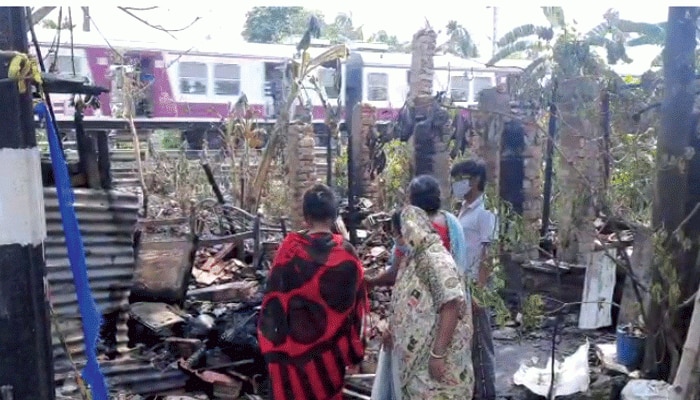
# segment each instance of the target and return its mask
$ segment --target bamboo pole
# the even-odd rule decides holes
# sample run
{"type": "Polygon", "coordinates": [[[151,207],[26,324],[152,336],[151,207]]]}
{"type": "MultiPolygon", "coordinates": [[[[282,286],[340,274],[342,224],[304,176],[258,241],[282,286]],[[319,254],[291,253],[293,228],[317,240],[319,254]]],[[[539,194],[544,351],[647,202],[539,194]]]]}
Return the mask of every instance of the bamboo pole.
{"type": "Polygon", "coordinates": [[[700,368],[698,361],[700,354],[700,287],[695,296],[694,307],[683,350],[682,355],[674,381],[669,394],[669,400],[691,400],[697,395],[700,384],[697,374],[696,369],[700,368]]]}

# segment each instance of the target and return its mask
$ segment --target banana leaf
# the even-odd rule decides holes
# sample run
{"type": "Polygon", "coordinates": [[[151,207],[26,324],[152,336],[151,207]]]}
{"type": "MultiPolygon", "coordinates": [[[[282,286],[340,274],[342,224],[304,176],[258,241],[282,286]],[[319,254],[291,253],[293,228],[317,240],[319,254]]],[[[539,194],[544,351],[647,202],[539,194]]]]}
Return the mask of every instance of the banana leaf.
{"type": "Polygon", "coordinates": [[[564,12],[562,7],[542,7],[543,12],[552,27],[557,28],[562,28],[566,26],[564,12]]]}
{"type": "Polygon", "coordinates": [[[532,24],[527,24],[515,28],[504,35],[502,38],[498,40],[497,45],[499,48],[503,48],[515,43],[521,39],[536,34],[537,28],[532,24]]]}
{"type": "Polygon", "coordinates": [[[486,64],[486,66],[492,66],[499,61],[508,57],[513,54],[529,50],[537,46],[537,42],[529,40],[522,40],[506,46],[499,50],[486,64]]]}

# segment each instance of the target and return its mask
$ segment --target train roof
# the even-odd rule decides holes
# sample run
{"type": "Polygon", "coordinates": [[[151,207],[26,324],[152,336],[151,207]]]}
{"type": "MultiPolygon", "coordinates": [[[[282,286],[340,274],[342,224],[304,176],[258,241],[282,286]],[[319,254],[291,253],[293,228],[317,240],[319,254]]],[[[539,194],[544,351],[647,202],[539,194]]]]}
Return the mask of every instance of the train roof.
{"type": "MultiPolygon", "coordinates": [[[[128,49],[135,50],[161,51],[177,54],[225,56],[242,56],[280,62],[291,58],[296,52],[296,46],[292,44],[273,44],[251,43],[238,40],[204,39],[197,42],[172,38],[163,32],[155,31],[153,35],[135,35],[127,30],[113,39],[106,39],[101,33],[94,31],[86,32],[75,28],[72,39],[74,48],[99,47],[111,47],[118,50],[128,49]]],[[[361,54],[365,66],[392,67],[410,69],[412,58],[411,53],[401,53],[363,49],[356,52],[361,54]]],[[[435,56],[434,63],[436,69],[448,69],[481,71],[488,70],[485,59],[466,59],[450,54],[439,54],[435,56]]],[[[497,68],[503,68],[505,72],[517,72],[529,64],[529,60],[514,60],[506,59],[496,64],[497,68]]],[[[55,29],[36,28],[37,40],[44,46],[51,46],[57,37],[55,29]]],[[[63,30],[61,36],[61,47],[66,48],[71,45],[70,35],[63,30]]],[[[311,47],[309,51],[312,57],[320,54],[329,47],[311,47]]],[[[360,44],[348,43],[348,47],[352,53],[354,47],[366,47],[360,44]]]]}

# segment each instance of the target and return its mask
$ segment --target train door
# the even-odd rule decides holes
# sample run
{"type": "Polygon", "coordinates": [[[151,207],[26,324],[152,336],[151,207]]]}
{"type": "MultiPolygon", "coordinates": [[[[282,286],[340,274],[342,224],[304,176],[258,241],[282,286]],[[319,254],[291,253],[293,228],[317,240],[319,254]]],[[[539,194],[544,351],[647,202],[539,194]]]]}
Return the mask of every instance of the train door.
{"type": "Polygon", "coordinates": [[[155,63],[153,57],[147,56],[143,56],[138,60],[139,70],[138,76],[139,88],[139,96],[136,102],[136,106],[135,110],[136,116],[151,117],[153,113],[154,101],[154,92],[155,74],[154,65],[155,63]]]}
{"type": "Polygon", "coordinates": [[[264,95],[265,113],[268,118],[276,118],[286,101],[287,93],[286,65],[284,63],[266,62],[264,64],[264,95]]]}

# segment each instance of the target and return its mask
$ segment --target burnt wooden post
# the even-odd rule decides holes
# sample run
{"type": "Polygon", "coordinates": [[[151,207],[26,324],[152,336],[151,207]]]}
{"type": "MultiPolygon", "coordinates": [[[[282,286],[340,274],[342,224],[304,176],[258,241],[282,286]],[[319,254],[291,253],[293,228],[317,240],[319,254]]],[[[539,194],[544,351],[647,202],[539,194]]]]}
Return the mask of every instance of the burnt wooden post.
{"type": "Polygon", "coordinates": [[[96,131],[96,136],[98,159],[98,167],[100,178],[102,188],[106,190],[112,189],[111,163],[109,153],[109,139],[107,131],[96,131]]]}
{"type": "MultiPolygon", "coordinates": [[[[0,341],[2,348],[0,352],[0,384],[5,392],[11,390],[15,399],[55,399],[53,372],[52,349],[46,271],[43,248],[46,231],[40,157],[35,134],[31,88],[29,84],[25,93],[20,93],[17,82],[5,78],[0,83],[0,250],[0,341]]],[[[28,53],[26,16],[24,7],[0,7],[0,76],[7,77],[10,63],[16,52],[28,53]]]]}
{"type": "Polygon", "coordinates": [[[78,105],[74,116],[76,136],[76,144],[79,157],[79,165],[80,173],[85,175],[87,186],[92,189],[99,189],[101,186],[101,182],[98,164],[98,160],[94,138],[86,132],[83,126],[83,113],[82,106],[78,105]]]}

